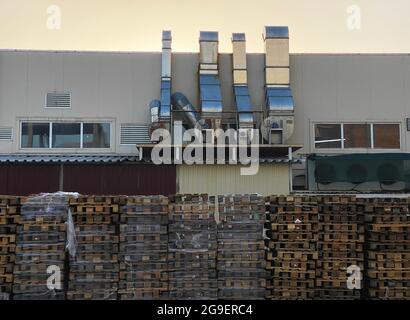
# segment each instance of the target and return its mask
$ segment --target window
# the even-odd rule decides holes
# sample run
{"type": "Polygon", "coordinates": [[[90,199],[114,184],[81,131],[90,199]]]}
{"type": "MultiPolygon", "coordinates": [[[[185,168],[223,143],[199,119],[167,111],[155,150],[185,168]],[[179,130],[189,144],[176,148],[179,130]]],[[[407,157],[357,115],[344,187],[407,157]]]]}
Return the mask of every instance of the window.
{"type": "Polygon", "coordinates": [[[317,124],[315,127],[315,147],[320,149],[325,148],[341,148],[341,138],[342,140],[341,131],[341,124],[317,124]]]}
{"type": "Polygon", "coordinates": [[[361,148],[384,149],[400,149],[400,124],[381,124],[377,123],[373,124],[359,123],[345,123],[341,124],[315,124],[315,149],[348,149],[361,148]]]}
{"type": "Polygon", "coordinates": [[[50,134],[50,127],[49,123],[22,123],[21,134],[21,148],[49,148],[50,134]]]}
{"type": "Polygon", "coordinates": [[[371,148],[371,130],[369,124],[343,124],[344,142],[344,148],[371,148]]]}
{"type": "Polygon", "coordinates": [[[81,123],[52,123],[52,148],[81,148],[81,123]]]}
{"type": "Polygon", "coordinates": [[[22,122],[21,127],[21,148],[54,148],[58,149],[75,148],[90,148],[109,149],[111,146],[111,123],[89,123],[75,122],[71,123],[67,122],[56,122],[38,123],[22,122]]]}
{"type": "Polygon", "coordinates": [[[374,148],[385,149],[400,149],[400,130],[398,124],[374,124],[373,128],[374,136],[374,148]]]}
{"type": "Polygon", "coordinates": [[[83,123],[83,148],[110,148],[110,123],[83,123]]]}

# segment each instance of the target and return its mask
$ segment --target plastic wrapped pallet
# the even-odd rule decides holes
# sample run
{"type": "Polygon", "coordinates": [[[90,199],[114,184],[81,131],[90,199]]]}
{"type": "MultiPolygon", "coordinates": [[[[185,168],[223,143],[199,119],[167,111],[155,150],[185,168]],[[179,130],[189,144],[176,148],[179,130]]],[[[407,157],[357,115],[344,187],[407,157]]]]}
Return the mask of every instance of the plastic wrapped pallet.
{"type": "Polygon", "coordinates": [[[219,217],[218,226],[218,252],[217,256],[218,284],[218,299],[264,299],[266,295],[266,281],[267,273],[265,269],[264,232],[265,212],[265,202],[262,196],[255,194],[247,195],[232,195],[218,196],[219,217]]]}
{"type": "Polygon", "coordinates": [[[11,298],[13,278],[13,272],[15,259],[16,233],[17,225],[20,221],[20,198],[11,196],[0,196],[0,300],[8,300],[11,298]]]}
{"type": "Polygon", "coordinates": [[[168,298],[168,275],[167,268],[168,236],[168,207],[169,201],[167,197],[161,196],[135,196],[131,197],[122,198],[123,204],[120,209],[121,214],[120,221],[120,240],[119,259],[120,265],[119,288],[119,296],[121,300],[162,299],[168,298]]]}
{"type": "Polygon", "coordinates": [[[16,252],[14,272],[13,295],[13,300],[61,300],[65,298],[64,289],[66,232],[66,226],[68,211],[68,194],[60,193],[53,194],[42,194],[29,197],[22,201],[21,214],[21,225],[17,227],[16,252]]]}
{"type": "Polygon", "coordinates": [[[70,199],[70,207],[75,228],[76,248],[75,255],[70,256],[70,263],[69,282],[67,296],[69,300],[117,300],[119,264],[118,263],[118,228],[119,212],[118,197],[79,196],[75,198],[70,199]]]}
{"type": "Polygon", "coordinates": [[[171,299],[217,299],[216,249],[217,248],[216,235],[215,206],[215,198],[205,194],[195,195],[175,195],[171,200],[169,218],[170,216],[169,229],[168,256],[169,284],[169,294],[171,299]]]}

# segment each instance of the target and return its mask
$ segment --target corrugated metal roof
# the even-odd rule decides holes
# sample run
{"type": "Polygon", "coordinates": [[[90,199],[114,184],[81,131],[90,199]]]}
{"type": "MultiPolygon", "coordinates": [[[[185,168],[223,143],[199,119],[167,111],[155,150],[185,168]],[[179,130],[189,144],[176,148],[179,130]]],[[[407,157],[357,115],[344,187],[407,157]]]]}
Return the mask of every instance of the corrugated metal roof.
{"type": "Polygon", "coordinates": [[[65,163],[116,163],[128,161],[138,161],[138,156],[108,155],[0,155],[0,163],[65,163]]]}
{"type": "Polygon", "coordinates": [[[259,160],[260,163],[290,163],[294,164],[301,163],[301,160],[297,159],[294,159],[290,160],[287,158],[277,158],[261,157],[259,160]]]}
{"type": "MultiPolygon", "coordinates": [[[[122,155],[28,155],[15,154],[11,155],[0,155],[0,163],[110,163],[133,162],[137,162],[141,161],[138,156],[122,155]]],[[[260,163],[300,163],[300,160],[294,159],[290,160],[287,158],[261,157],[259,160],[260,163]]],[[[147,163],[151,162],[149,158],[145,158],[141,160],[147,163]]]]}

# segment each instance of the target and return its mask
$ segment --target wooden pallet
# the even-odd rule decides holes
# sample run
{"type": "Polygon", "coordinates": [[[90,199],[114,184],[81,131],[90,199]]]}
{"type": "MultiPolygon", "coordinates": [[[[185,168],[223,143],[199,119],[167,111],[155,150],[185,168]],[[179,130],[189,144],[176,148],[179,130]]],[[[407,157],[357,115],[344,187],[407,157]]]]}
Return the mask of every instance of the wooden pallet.
{"type": "Polygon", "coordinates": [[[267,260],[271,260],[278,259],[285,261],[295,261],[293,260],[302,261],[308,261],[317,260],[318,258],[318,252],[314,251],[276,251],[274,252],[267,252],[266,254],[267,260]]]}
{"type": "Polygon", "coordinates": [[[269,270],[275,270],[279,269],[290,270],[297,270],[302,271],[311,270],[315,270],[316,265],[316,261],[300,261],[296,260],[290,261],[284,261],[280,259],[274,259],[270,261],[267,261],[267,266],[265,267],[269,270]]]}
{"type": "Polygon", "coordinates": [[[70,300],[117,300],[117,291],[113,290],[100,290],[96,291],[68,291],[67,294],[67,299],[70,300]]]}

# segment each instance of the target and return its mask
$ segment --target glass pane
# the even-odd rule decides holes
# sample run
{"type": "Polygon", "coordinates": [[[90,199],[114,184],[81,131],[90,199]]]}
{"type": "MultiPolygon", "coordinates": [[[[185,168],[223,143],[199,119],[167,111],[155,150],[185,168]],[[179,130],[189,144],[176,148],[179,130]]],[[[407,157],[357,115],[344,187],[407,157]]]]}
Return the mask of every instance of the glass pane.
{"type": "Polygon", "coordinates": [[[387,149],[400,149],[400,133],[399,124],[373,124],[374,138],[374,148],[387,149]]]}
{"type": "Polygon", "coordinates": [[[52,148],[80,148],[80,123],[52,123],[52,148]]]}
{"type": "Polygon", "coordinates": [[[83,148],[110,148],[110,123],[83,123],[83,148]]]}
{"type": "Polygon", "coordinates": [[[339,124],[319,124],[315,125],[315,148],[341,148],[341,125],[339,124]],[[328,140],[338,140],[340,141],[320,142],[322,141],[326,141],[328,140]]]}
{"type": "Polygon", "coordinates": [[[49,123],[22,123],[21,142],[21,148],[49,148],[49,123]]]}
{"type": "Polygon", "coordinates": [[[371,148],[370,129],[370,124],[344,124],[344,148],[371,148]]]}

